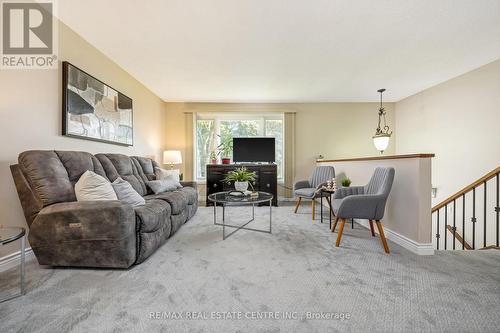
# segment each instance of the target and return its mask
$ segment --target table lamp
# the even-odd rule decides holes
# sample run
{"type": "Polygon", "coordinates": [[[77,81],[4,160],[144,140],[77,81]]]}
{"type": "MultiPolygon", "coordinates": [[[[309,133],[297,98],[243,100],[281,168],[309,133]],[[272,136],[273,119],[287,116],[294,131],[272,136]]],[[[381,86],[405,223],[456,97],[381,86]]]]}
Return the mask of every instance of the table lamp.
{"type": "Polygon", "coordinates": [[[170,169],[173,169],[173,165],[176,164],[182,164],[182,159],[181,152],[177,150],[165,150],[163,154],[163,164],[170,164],[170,169]]]}

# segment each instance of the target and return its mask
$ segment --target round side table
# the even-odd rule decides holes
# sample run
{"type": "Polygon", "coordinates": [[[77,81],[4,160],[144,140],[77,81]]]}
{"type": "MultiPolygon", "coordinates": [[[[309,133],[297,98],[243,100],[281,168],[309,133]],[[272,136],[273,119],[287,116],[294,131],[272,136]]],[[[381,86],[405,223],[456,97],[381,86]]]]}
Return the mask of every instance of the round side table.
{"type": "Polygon", "coordinates": [[[4,302],[11,299],[21,296],[25,294],[24,278],[25,272],[25,243],[26,229],[19,227],[0,227],[0,245],[2,246],[13,242],[20,239],[21,241],[21,248],[20,255],[21,253],[20,270],[20,292],[11,296],[9,296],[3,299],[0,299],[0,303],[4,302]]]}

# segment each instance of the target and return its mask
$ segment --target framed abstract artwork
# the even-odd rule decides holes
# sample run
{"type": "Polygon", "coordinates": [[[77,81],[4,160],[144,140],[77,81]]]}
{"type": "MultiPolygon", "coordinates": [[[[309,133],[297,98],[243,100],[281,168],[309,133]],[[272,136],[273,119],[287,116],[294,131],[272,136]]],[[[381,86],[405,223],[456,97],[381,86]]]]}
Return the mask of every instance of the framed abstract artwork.
{"type": "Polygon", "coordinates": [[[62,126],[63,135],[77,138],[128,146],[133,146],[133,106],[132,99],[128,97],[68,62],[63,62],[63,101],[62,105],[63,109],[62,126]]]}

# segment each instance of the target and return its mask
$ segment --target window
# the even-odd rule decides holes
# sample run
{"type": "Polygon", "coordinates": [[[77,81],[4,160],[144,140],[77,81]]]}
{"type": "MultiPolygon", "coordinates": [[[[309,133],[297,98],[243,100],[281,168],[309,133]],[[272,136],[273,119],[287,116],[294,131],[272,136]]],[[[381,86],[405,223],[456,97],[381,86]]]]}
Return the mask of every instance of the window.
{"type": "Polygon", "coordinates": [[[195,141],[196,146],[194,150],[195,155],[194,172],[198,180],[206,180],[206,164],[210,163],[210,152],[216,152],[217,147],[221,140],[228,138],[239,137],[274,137],[276,144],[276,159],[278,179],[283,179],[284,169],[283,114],[257,114],[253,115],[245,114],[221,113],[223,114],[197,114],[195,128],[195,141]]]}

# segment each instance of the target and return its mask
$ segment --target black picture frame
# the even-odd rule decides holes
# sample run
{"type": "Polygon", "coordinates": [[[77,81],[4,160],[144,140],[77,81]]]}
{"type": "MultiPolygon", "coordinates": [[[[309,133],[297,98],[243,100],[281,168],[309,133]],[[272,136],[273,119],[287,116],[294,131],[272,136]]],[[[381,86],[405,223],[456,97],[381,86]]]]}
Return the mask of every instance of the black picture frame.
{"type": "MultiPolygon", "coordinates": [[[[129,97],[85,71],[66,61],[62,62],[62,135],[68,137],[76,138],[93,141],[124,146],[133,146],[134,142],[133,100],[129,97]],[[114,104],[117,113],[120,109],[120,105],[130,106],[130,129],[126,126],[117,126],[122,129],[125,128],[126,135],[125,142],[93,136],[77,134],[71,131],[69,124],[71,115],[75,115],[94,114],[95,110],[94,106],[86,101],[73,89],[69,89],[70,79],[70,70],[74,70],[78,71],[78,77],[82,79],[87,84],[91,82],[100,88],[102,84],[102,90],[116,93],[114,104]]],[[[124,112],[128,112],[129,108],[121,110],[124,112]]],[[[102,137],[102,131],[101,126],[99,127],[102,137]]],[[[82,121],[82,128],[85,126],[82,121]]]]}

